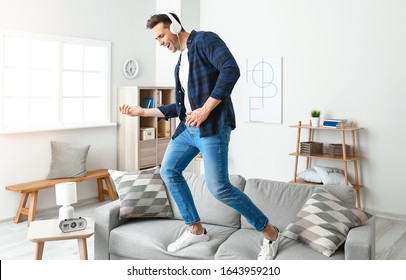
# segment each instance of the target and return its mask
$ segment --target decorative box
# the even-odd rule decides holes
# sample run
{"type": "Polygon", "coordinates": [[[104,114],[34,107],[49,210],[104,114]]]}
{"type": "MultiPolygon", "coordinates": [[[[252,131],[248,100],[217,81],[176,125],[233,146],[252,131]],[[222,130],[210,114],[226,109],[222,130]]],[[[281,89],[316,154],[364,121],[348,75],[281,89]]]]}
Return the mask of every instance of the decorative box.
{"type": "MultiPolygon", "coordinates": [[[[329,144],[328,148],[328,152],[330,156],[335,157],[342,157],[343,155],[343,145],[341,144],[329,144]]],[[[351,153],[350,148],[350,146],[346,144],[345,146],[346,148],[346,156],[349,157],[351,153]]]]}
{"type": "Polygon", "coordinates": [[[155,139],[155,128],[147,127],[141,127],[140,130],[140,140],[148,140],[155,139]]]}
{"type": "Polygon", "coordinates": [[[311,155],[315,155],[322,154],[323,152],[323,143],[314,142],[310,141],[311,142],[300,142],[300,153],[302,154],[311,155]]]}

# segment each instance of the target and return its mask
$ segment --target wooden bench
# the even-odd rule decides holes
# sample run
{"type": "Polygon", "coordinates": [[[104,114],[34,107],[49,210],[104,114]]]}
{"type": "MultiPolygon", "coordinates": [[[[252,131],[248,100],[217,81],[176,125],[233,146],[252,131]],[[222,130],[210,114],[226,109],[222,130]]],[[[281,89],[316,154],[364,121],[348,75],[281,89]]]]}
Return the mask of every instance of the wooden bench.
{"type": "Polygon", "coordinates": [[[56,184],[66,182],[82,182],[95,179],[97,180],[98,196],[99,201],[103,202],[106,194],[112,202],[117,199],[110,180],[108,170],[106,169],[100,169],[98,170],[88,171],[86,177],[54,179],[49,179],[18,184],[7,186],[4,189],[15,192],[23,194],[22,195],[14,221],[16,223],[20,223],[23,214],[28,216],[27,226],[31,221],[35,220],[36,212],[36,207],[38,195],[38,191],[54,187],[56,184]],[[30,195],[29,206],[27,208],[27,203],[30,195]],[[102,186],[104,181],[106,189],[102,186]]]}

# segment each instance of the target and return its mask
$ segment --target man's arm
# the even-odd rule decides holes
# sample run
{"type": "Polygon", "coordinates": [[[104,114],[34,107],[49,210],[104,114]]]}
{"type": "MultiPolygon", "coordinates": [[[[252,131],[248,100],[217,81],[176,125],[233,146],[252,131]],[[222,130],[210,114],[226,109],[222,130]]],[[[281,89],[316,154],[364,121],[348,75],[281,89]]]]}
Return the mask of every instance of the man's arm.
{"type": "Polygon", "coordinates": [[[210,114],[211,111],[218,106],[221,102],[221,100],[215,99],[211,97],[209,97],[203,106],[191,112],[187,112],[188,117],[186,121],[186,125],[189,126],[193,126],[200,127],[201,124],[207,119],[210,114]]]}
{"type": "Polygon", "coordinates": [[[215,99],[223,100],[231,95],[232,91],[240,76],[240,71],[237,63],[234,57],[227,46],[221,38],[217,34],[210,32],[206,33],[207,38],[205,39],[202,47],[207,57],[211,64],[215,66],[219,72],[219,75],[217,79],[216,84],[211,93],[211,97],[215,99]]]}
{"type": "Polygon", "coordinates": [[[186,121],[187,126],[193,125],[199,127],[209,116],[211,111],[221,103],[223,99],[228,98],[232,91],[240,75],[239,68],[233,56],[224,42],[215,33],[207,32],[206,34],[207,38],[203,42],[202,47],[206,56],[210,63],[216,67],[219,72],[215,87],[211,93],[211,95],[206,101],[204,105],[200,108],[198,108],[191,112],[187,112],[188,117],[186,121]]]}
{"type": "Polygon", "coordinates": [[[160,110],[156,108],[146,109],[136,105],[130,105],[124,104],[119,107],[120,112],[123,114],[131,116],[136,116],[155,117],[164,117],[164,115],[160,110]]]}

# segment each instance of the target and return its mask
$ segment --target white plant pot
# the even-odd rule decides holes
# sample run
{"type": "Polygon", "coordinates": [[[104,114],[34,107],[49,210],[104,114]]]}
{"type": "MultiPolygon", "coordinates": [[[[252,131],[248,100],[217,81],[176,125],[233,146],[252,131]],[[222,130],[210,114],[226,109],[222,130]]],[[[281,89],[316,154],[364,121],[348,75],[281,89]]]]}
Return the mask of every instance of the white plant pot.
{"type": "Polygon", "coordinates": [[[319,127],[320,122],[320,118],[318,117],[312,117],[311,120],[311,126],[314,127],[319,127]]]}

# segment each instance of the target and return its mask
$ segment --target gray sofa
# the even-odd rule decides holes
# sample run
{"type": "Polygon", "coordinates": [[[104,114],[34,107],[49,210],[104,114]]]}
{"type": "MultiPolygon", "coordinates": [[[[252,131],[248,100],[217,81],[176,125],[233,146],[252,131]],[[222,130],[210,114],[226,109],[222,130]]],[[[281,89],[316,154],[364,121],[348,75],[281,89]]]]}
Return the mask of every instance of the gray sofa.
{"type": "MultiPolygon", "coordinates": [[[[130,259],[159,259],[163,260],[176,259],[196,259],[200,260],[211,259],[256,259],[263,239],[261,234],[254,230],[250,224],[234,210],[216,200],[211,194],[205,184],[204,176],[191,173],[184,173],[191,189],[202,222],[210,237],[209,241],[193,245],[173,253],[166,252],[167,245],[174,241],[185,230],[185,225],[171,196],[169,197],[174,213],[174,219],[119,219],[119,200],[101,206],[95,210],[95,234],[94,253],[95,259],[111,260],[130,259]]],[[[279,182],[262,179],[245,179],[238,175],[230,175],[232,184],[247,194],[253,201],[268,217],[272,223],[282,230],[292,222],[304,204],[317,186],[279,182]]],[[[375,220],[373,216],[364,224],[350,230],[345,243],[331,256],[327,257],[322,254],[299,242],[285,237],[280,244],[276,259],[291,260],[374,259],[375,253],[375,220]]],[[[347,190],[344,186],[332,186],[324,186],[332,194],[344,202],[355,205],[355,192],[351,189],[347,190]]]]}

